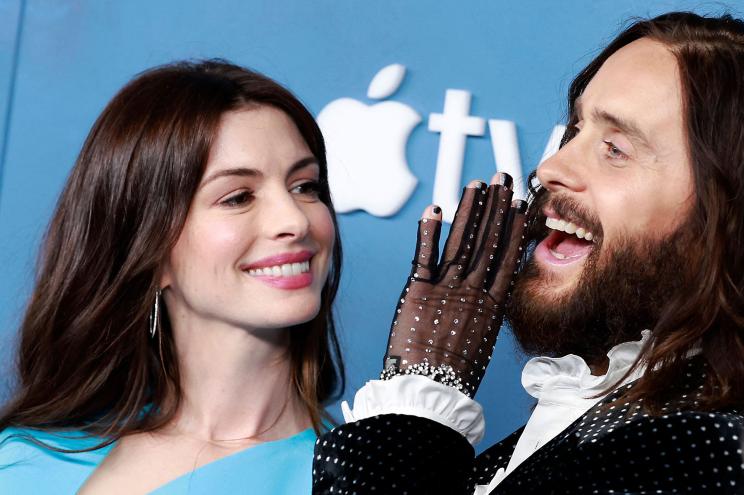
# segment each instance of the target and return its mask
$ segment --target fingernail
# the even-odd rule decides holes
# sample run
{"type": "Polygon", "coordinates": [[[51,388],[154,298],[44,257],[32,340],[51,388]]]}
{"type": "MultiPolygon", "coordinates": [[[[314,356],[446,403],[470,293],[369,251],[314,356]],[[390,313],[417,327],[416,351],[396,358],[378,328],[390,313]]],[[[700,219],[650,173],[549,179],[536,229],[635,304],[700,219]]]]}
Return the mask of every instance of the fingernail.
{"type": "Polygon", "coordinates": [[[432,212],[435,214],[440,214],[441,212],[441,208],[438,206],[433,206],[432,208],[432,212]]]}
{"type": "Polygon", "coordinates": [[[513,183],[513,179],[509,174],[501,172],[500,175],[499,180],[499,184],[505,187],[510,189],[512,187],[513,183]]]}
{"type": "Polygon", "coordinates": [[[526,212],[528,205],[527,201],[521,200],[516,200],[513,205],[513,206],[517,211],[517,213],[522,213],[526,212]]]}

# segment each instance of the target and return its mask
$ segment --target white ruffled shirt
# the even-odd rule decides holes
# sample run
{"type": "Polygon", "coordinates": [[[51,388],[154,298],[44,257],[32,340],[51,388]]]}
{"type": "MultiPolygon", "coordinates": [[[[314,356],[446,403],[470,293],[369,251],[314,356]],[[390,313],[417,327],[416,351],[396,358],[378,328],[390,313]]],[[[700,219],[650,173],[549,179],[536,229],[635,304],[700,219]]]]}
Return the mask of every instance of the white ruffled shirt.
{"type": "MultiPolygon", "coordinates": [[[[608,352],[609,366],[606,375],[594,376],[583,359],[575,355],[569,355],[559,358],[538,357],[530,360],[523,369],[522,384],[526,391],[538,401],[520,437],[507,467],[499,469],[489,484],[477,486],[474,495],[487,494],[528,457],[579,418],[605,396],[595,397],[620,380],[633,365],[651,332],[644,329],[641,340],[617,345],[608,352]]],[[[457,430],[474,446],[484,437],[485,425],[481,405],[453,388],[418,375],[401,375],[386,381],[374,380],[368,382],[355,394],[353,410],[345,400],[341,405],[345,421],[351,422],[382,414],[399,413],[427,418],[457,430]]],[[[640,366],[620,384],[628,383],[640,377],[644,370],[640,366]]]]}

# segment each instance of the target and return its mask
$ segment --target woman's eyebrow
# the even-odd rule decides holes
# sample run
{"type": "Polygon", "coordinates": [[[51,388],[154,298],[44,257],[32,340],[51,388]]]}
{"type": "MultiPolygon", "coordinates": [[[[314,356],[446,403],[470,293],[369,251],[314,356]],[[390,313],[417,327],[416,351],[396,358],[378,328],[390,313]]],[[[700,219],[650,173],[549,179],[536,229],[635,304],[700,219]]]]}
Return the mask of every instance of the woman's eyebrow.
{"type": "MultiPolygon", "coordinates": [[[[201,187],[202,187],[215,180],[227,176],[250,177],[260,177],[264,174],[259,170],[247,167],[235,167],[233,168],[219,170],[213,173],[202,182],[201,187]]],[[[298,170],[310,165],[318,165],[318,160],[313,156],[309,156],[296,161],[289,169],[287,175],[290,175],[298,170]]]]}
{"type": "Polygon", "coordinates": [[[225,169],[216,171],[202,182],[201,187],[202,187],[215,180],[224,177],[229,176],[250,177],[254,177],[263,176],[262,172],[255,169],[244,167],[234,167],[236,168],[225,169]]]}
{"type": "Polygon", "coordinates": [[[308,156],[299,160],[292,165],[287,172],[287,176],[291,175],[301,169],[310,165],[319,165],[316,157],[312,156],[308,156]]]}

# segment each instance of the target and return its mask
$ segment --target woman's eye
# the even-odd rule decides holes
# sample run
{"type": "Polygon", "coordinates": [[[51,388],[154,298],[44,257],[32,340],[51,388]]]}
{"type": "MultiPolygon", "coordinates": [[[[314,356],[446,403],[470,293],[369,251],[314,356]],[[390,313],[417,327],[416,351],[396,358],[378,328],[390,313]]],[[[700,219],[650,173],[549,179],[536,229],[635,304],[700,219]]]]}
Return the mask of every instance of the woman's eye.
{"type": "Polygon", "coordinates": [[[321,184],[317,181],[308,181],[297,185],[290,190],[291,193],[304,195],[316,198],[318,197],[321,191],[321,184]]]}
{"type": "Polygon", "coordinates": [[[252,198],[252,193],[249,191],[241,191],[221,201],[221,204],[230,207],[235,207],[242,206],[249,202],[252,198]]]}

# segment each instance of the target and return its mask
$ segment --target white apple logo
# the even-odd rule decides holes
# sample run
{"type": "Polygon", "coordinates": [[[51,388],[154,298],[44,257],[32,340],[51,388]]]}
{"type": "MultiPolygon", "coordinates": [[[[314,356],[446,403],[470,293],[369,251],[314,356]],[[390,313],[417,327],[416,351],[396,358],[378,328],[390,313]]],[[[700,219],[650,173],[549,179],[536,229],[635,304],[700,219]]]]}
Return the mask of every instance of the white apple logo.
{"type": "MultiPolygon", "coordinates": [[[[326,105],[318,115],[317,120],[325,139],[327,152],[329,182],[335,208],[340,213],[361,209],[375,216],[386,217],[397,213],[411,195],[417,183],[417,179],[409,170],[406,159],[406,146],[410,133],[421,120],[421,116],[410,107],[399,102],[389,101],[368,105],[351,98],[340,98],[326,105]]],[[[379,71],[371,81],[367,94],[370,99],[379,100],[389,97],[399,88],[405,74],[405,66],[393,63],[379,71]]]]}

